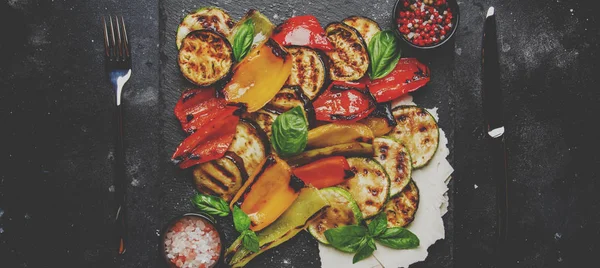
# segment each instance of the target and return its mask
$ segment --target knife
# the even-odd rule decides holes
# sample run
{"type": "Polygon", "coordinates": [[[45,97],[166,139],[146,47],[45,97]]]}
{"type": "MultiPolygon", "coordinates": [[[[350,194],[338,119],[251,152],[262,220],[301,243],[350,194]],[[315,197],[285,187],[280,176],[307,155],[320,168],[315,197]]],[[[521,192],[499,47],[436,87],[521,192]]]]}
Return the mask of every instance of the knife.
{"type": "Polygon", "coordinates": [[[503,113],[502,94],[500,76],[499,57],[497,41],[496,19],[494,7],[489,7],[484,24],[482,54],[482,90],[484,117],[487,125],[487,132],[490,143],[490,152],[492,156],[492,169],[497,191],[496,195],[497,209],[497,236],[498,241],[496,254],[498,263],[502,267],[510,264],[508,253],[507,242],[509,235],[508,231],[509,213],[509,200],[508,196],[509,192],[509,181],[507,175],[507,167],[505,141],[505,131],[503,117],[503,113]]]}

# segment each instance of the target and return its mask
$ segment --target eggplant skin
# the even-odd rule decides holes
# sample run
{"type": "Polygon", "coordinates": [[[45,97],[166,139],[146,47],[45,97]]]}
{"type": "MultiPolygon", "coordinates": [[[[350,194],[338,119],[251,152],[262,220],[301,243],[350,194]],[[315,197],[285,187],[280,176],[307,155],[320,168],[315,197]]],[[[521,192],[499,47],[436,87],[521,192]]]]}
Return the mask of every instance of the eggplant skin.
{"type": "Polygon", "coordinates": [[[370,60],[366,44],[358,32],[354,28],[342,23],[335,22],[330,24],[326,27],[326,33],[328,38],[334,47],[334,49],[327,53],[330,63],[330,79],[336,81],[354,81],[363,77],[368,71],[370,60]]]}
{"type": "Polygon", "coordinates": [[[327,73],[327,69],[325,63],[320,54],[320,53],[315,50],[305,47],[292,46],[287,48],[292,57],[293,64],[292,67],[292,71],[285,85],[295,85],[300,87],[305,95],[311,100],[315,99],[322,90],[323,90],[326,83],[327,73]]]}
{"type": "Polygon", "coordinates": [[[347,18],[342,21],[343,23],[352,27],[358,31],[364,40],[367,45],[369,44],[374,35],[381,31],[381,29],[377,22],[376,22],[371,19],[365,17],[359,16],[352,16],[347,18]]]}
{"type": "Polygon", "coordinates": [[[178,59],[179,66],[182,73],[189,81],[199,86],[209,86],[226,77],[232,69],[234,60],[232,47],[224,36],[212,30],[199,30],[192,32],[185,37],[182,42],[181,48],[179,52],[178,59]]]}
{"type": "Polygon", "coordinates": [[[227,12],[217,7],[203,7],[187,15],[180,24],[177,31],[176,44],[178,49],[181,47],[182,41],[189,33],[196,30],[207,29],[213,30],[222,34],[225,36],[230,36],[235,23],[233,21],[227,12]]]}

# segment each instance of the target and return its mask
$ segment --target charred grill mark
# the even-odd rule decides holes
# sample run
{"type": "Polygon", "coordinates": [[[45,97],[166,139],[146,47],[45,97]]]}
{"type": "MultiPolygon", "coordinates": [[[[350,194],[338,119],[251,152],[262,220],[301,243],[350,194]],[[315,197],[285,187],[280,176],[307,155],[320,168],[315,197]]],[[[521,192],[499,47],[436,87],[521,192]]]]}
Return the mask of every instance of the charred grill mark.
{"type": "Polygon", "coordinates": [[[289,184],[290,187],[297,193],[303,188],[305,187],[305,183],[300,179],[294,175],[292,173],[291,178],[289,184]]]}
{"type": "Polygon", "coordinates": [[[370,187],[367,187],[368,192],[369,191],[372,196],[377,197],[379,194],[381,190],[379,189],[374,188],[370,187]]]}
{"type": "MultiPolygon", "coordinates": [[[[206,170],[204,165],[200,167],[205,176],[204,177],[206,178],[216,186],[223,190],[223,192],[227,192],[229,189],[230,188],[221,181],[215,177],[206,170]]],[[[211,162],[207,162],[211,165],[216,168],[217,164],[216,166],[211,160],[211,162]]]]}
{"type": "Polygon", "coordinates": [[[344,170],[344,180],[347,180],[353,178],[355,176],[355,172],[354,172],[351,170],[344,170]]]}
{"type": "Polygon", "coordinates": [[[369,206],[373,206],[374,205],[374,201],[369,199],[365,201],[365,204],[369,206]]]}
{"type": "Polygon", "coordinates": [[[244,162],[242,158],[238,155],[232,152],[228,151],[225,153],[225,157],[231,161],[238,169],[242,178],[242,181],[244,182],[248,179],[248,174],[245,168],[244,162]]]}
{"type": "Polygon", "coordinates": [[[194,115],[192,114],[187,114],[186,117],[186,119],[188,123],[192,121],[194,119],[194,115]]]}
{"type": "Polygon", "coordinates": [[[216,170],[217,170],[224,176],[228,178],[234,178],[235,176],[234,174],[225,167],[221,165],[216,162],[212,163],[212,164],[216,170]]]}
{"type": "Polygon", "coordinates": [[[187,92],[186,92],[182,100],[183,103],[187,102],[190,99],[197,95],[198,92],[196,91],[189,91],[187,92]]]}
{"type": "Polygon", "coordinates": [[[275,41],[273,39],[269,38],[269,40],[264,44],[269,47],[274,55],[284,60],[284,62],[288,59],[288,55],[290,54],[275,41]]]}

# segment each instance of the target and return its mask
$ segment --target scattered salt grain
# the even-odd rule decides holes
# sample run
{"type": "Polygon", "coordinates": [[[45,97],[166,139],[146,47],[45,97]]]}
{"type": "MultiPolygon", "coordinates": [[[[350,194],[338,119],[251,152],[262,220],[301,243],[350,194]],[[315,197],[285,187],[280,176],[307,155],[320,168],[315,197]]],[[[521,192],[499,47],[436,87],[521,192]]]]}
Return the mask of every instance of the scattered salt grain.
{"type": "Polygon", "coordinates": [[[24,218],[28,220],[31,219],[31,215],[27,213],[24,215],[24,218]]]}
{"type": "Polygon", "coordinates": [[[478,185],[476,184],[474,184],[474,189],[477,189],[478,187],[478,185]]]}
{"type": "Polygon", "coordinates": [[[4,212],[4,210],[0,208],[0,218],[3,216],[4,212]]]}
{"type": "Polygon", "coordinates": [[[112,193],[115,192],[115,187],[116,186],[112,185],[108,188],[108,191],[112,193]]]}
{"type": "Polygon", "coordinates": [[[0,234],[4,233],[4,229],[0,227],[0,234]]]}

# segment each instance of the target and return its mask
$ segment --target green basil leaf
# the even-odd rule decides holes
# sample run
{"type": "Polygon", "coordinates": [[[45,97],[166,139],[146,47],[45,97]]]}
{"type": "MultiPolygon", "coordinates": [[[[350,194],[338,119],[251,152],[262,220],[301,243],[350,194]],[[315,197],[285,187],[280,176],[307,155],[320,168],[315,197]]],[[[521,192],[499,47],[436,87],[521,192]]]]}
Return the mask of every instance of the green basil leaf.
{"type": "Polygon", "coordinates": [[[387,31],[382,31],[374,35],[367,47],[370,57],[371,63],[369,69],[369,75],[372,80],[384,77],[390,73],[396,66],[401,56],[401,48],[400,50],[398,39],[392,31],[386,30],[387,31]]]}
{"type": "Polygon", "coordinates": [[[242,243],[243,247],[255,253],[259,251],[259,242],[256,233],[250,230],[245,230],[242,234],[242,243]]]}
{"type": "Polygon", "coordinates": [[[415,248],[419,246],[420,242],[419,238],[413,233],[407,229],[400,227],[396,227],[394,228],[390,228],[386,230],[383,234],[375,238],[379,242],[385,246],[395,249],[408,249],[415,248]]]}
{"type": "Polygon", "coordinates": [[[192,203],[202,211],[206,213],[211,215],[224,217],[228,215],[230,211],[227,203],[222,199],[214,196],[208,195],[198,194],[192,199],[192,203]]]}
{"type": "Polygon", "coordinates": [[[251,48],[253,42],[254,36],[254,24],[252,20],[248,18],[240,27],[235,34],[233,48],[234,56],[237,62],[239,62],[247,55],[251,48]]]}
{"type": "Polygon", "coordinates": [[[368,237],[367,231],[365,227],[356,225],[348,225],[326,230],[324,233],[327,240],[333,247],[339,250],[346,252],[352,253],[357,251],[361,245],[368,237]]]}
{"type": "Polygon", "coordinates": [[[241,210],[238,206],[234,206],[233,211],[233,218],[234,226],[237,231],[241,233],[249,229],[250,225],[250,220],[246,213],[241,210]]]}
{"type": "Polygon", "coordinates": [[[353,258],[353,264],[358,262],[372,255],[375,250],[376,250],[376,246],[373,239],[369,238],[365,240],[357,251],[353,258]]]}
{"type": "Polygon", "coordinates": [[[368,228],[369,232],[372,237],[376,237],[382,234],[386,231],[387,227],[387,214],[385,213],[380,213],[368,224],[368,228]]]}
{"type": "Polygon", "coordinates": [[[272,126],[272,134],[271,141],[274,148],[280,156],[287,157],[295,155],[302,152],[306,147],[308,135],[308,124],[303,110],[301,106],[298,106],[278,116],[272,126]]]}

